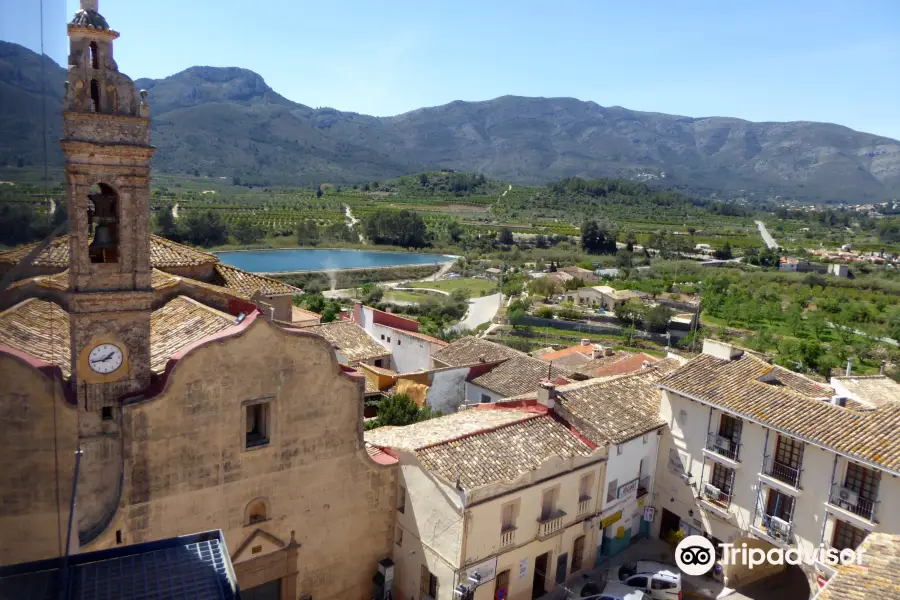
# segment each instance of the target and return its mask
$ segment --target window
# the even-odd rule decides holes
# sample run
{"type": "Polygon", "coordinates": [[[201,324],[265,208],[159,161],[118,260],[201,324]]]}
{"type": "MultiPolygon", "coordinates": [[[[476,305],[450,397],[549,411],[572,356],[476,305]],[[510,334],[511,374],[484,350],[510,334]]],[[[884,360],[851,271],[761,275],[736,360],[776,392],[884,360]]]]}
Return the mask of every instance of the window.
{"type": "Polygon", "coordinates": [[[381,333],[380,338],[383,342],[385,340],[385,336],[386,335],[382,334],[381,333]]]}
{"type": "Polygon", "coordinates": [[[558,487],[543,490],[541,514],[541,520],[544,521],[548,520],[553,517],[556,510],[556,502],[558,494],[558,487]]]}
{"type": "Polygon", "coordinates": [[[491,397],[487,394],[483,394],[482,392],[480,402],[483,403],[490,403],[491,401],[491,397]]]}
{"type": "Polygon", "coordinates": [[[501,532],[509,531],[516,528],[516,521],[518,510],[518,501],[510,502],[503,504],[501,510],[501,532]]]}
{"type": "Polygon", "coordinates": [[[391,337],[389,336],[386,337],[386,342],[389,344],[391,341],[391,337]]]}
{"type": "Polygon", "coordinates": [[[663,579],[654,578],[651,582],[651,590],[665,590],[677,588],[679,586],[675,582],[663,579]]]}
{"type": "Polygon", "coordinates": [[[271,404],[271,400],[257,400],[245,405],[245,449],[264,446],[270,442],[271,404]]]}
{"type": "Polygon", "coordinates": [[[777,439],[776,448],[774,459],[775,463],[789,468],[795,471],[799,470],[801,465],[803,452],[803,442],[786,436],[779,435],[777,439]]]}
{"type": "Polygon", "coordinates": [[[401,345],[401,340],[402,339],[398,338],[397,343],[398,347],[399,346],[401,345]]]}
{"type": "Polygon", "coordinates": [[[438,586],[438,582],[437,577],[430,573],[426,565],[421,565],[420,590],[420,600],[424,600],[429,597],[433,599],[437,598],[438,586]]]}
{"type": "Polygon", "coordinates": [[[121,530],[116,530],[116,544],[121,544],[123,540],[121,530]]]}
{"type": "Polygon", "coordinates": [[[740,439],[742,428],[742,421],[738,418],[725,414],[724,413],[721,417],[718,435],[725,438],[729,439],[736,444],[740,441],[740,439]]]}
{"type": "Polygon", "coordinates": [[[862,500],[866,500],[873,503],[876,501],[880,482],[880,472],[872,470],[855,463],[849,463],[847,469],[843,487],[850,489],[857,493],[862,500]]]}
{"type": "Polygon", "coordinates": [[[403,530],[399,525],[396,529],[395,538],[395,542],[397,546],[402,546],[403,536],[403,530]]]}
{"type": "Polygon", "coordinates": [[[405,513],[406,489],[404,486],[400,486],[398,494],[398,502],[397,511],[401,513],[405,513]]]}
{"type": "Polygon", "coordinates": [[[838,550],[851,549],[855,550],[866,536],[866,532],[842,520],[836,520],[835,525],[832,542],[832,547],[838,550]]]}
{"type": "Polygon", "coordinates": [[[628,586],[637,588],[642,589],[647,589],[648,583],[648,577],[644,576],[636,576],[629,579],[625,582],[628,586]]]}
{"type": "Polygon", "coordinates": [[[91,112],[98,113],[100,112],[100,90],[98,82],[95,78],[90,81],[91,112]]]}
{"type": "Polygon", "coordinates": [[[257,498],[249,503],[245,511],[245,524],[250,525],[262,522],[268,519],[267,501],[263,498],[257,498]]]}
{"type": "Polygon", "coordinates": [[[579,481],[579,501],[583,501],[591,499],[590,491],[593,481],[593,474],[586,474],[581,477],[579,481]]]}
{"type": "Polygon", "coordinates": [[[88,249],[89,260],[93,263],[113,263],[118,262],[119,230],[118,196],[115,190],[108,185],[100,183],[92,186],[88,193],[87,202],[87,218],[89,242],[88,249]]]}
{"type": "Polygon", "coordinates": [[[617,479],[611,480],[608,485],[607,502],[610,502],[616,499],[618,486],[617,483],[617,479]]]}
{"type": "Polygon", "coordinates": [[[794,508],[794,498],[790,496],[770,488],[767,500],[766,511],[766,515],[777,518],[786,522],[791,522],[794,508]]]}
{"type": "Polygon", "coordinates": [[[113,414],[112,407],[106,406],[101,409],[102,420],[113,420],[113,414]]]}
{"type": "Polygon", "coordinates": [[[714,463],[712,473],[710,479],[710,483],[726,494],[730,495],[734,472],[733,470],[718,463],[714,463]]]}

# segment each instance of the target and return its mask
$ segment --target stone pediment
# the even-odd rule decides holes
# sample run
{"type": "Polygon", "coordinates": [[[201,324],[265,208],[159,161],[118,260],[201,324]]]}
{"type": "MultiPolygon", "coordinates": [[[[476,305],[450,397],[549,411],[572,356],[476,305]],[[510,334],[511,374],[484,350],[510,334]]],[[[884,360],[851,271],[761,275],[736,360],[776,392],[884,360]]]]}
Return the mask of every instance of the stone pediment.
{"type": "Polygon", "coordinates": [[[258,527],[251,533],[246,538],[239,546],[231,556],[232,562],[236,563],[243,560],[247,560],[268,554],[285,548],[289,546],[299,546],[294,537],[294,533],[292,530],[290,540],[286,542],[282,539],[258,527]]]}

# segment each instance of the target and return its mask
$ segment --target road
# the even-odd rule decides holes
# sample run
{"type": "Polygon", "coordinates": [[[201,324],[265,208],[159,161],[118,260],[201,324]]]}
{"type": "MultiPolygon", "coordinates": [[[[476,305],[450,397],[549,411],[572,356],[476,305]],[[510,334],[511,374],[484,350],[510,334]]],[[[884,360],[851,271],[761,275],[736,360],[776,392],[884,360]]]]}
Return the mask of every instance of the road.
{"type": "Polygon", "coordinates": [[[496,314],[500,307],[501,294],[497,293],[492,295],[470,299],[469,304],[469,308],[463,320],[455,325],[454,329],[458,331],[465,330],[473,330],[483,323],[490,322],[496,314]]]}
{"type": "Polygon", "coordinates": [[[756,223],[759,229],[761,235],[768,248],[773,249],[777,249],[778,245],[774,239],[768,231],[765,225],[762,221],[756,221],[756,223]]]}

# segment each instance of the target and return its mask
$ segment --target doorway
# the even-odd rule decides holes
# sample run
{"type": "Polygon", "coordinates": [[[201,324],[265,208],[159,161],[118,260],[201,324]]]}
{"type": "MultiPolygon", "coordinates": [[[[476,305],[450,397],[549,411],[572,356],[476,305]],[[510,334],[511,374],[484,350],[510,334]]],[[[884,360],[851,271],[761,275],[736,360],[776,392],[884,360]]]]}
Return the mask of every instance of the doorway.
{"type": "Polygon", "coordinates": [[[678,515],[667,509],[663,508],[662,511],[660,535],[660,539],[666,539],[671,532],[679,530],[680,528],[681,519],[678,515]]]}
{"type": "Polygon", "coordinates": [[[536,557],[535,561],[533,581],[532,596],[533,599],[540,597],[546,593],[545,582],[547,570],[550,559],[550,553],[548,552],[536,557]]]}
{"type": "Polygon", "coordinates": [[[241,596],[242,600],[280,600],[281,596],[281,580],[277,579],[255,587],[241,590],[241,596]]]}

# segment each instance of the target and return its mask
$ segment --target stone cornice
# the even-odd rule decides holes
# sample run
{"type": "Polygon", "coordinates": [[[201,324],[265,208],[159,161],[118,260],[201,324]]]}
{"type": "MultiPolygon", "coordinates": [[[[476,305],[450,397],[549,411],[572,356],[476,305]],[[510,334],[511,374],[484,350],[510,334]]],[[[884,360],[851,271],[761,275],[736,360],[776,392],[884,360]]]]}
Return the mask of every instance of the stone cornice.
{"type": "MultiPolygon", "coordinates": [[[[129,144],[95,142],[83,140],[63,139],[60,143],[64,152],[68,154],[77,154],[80,152],[99,154],[105,154],[120,157],[124,157],[144,159],[149,161],[157,149],[153,146],[148,146],[129,144]]],[[[84,163],[84,166],[89,166],[89,163],[84,163]]]]}
{"type": "Polygon", "coordinates": [[[63,111],[63,117],[66,118],[101,120],[119,120],[146,123],[149,128],[150,123],[150,118],[144,117],[114,113],[103,113],[68,111],[63,111]]]}
{"type": "Polygon", "coordinates": [[[105,37],[111,40],[121,37],[119,33],[110,29],[98,29],[98,28],[79,25],[68,24],[67,29],[69,33],[82,33],[97,37],[105,37]]]}

